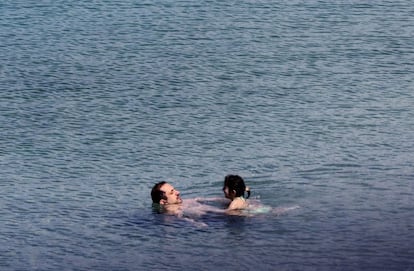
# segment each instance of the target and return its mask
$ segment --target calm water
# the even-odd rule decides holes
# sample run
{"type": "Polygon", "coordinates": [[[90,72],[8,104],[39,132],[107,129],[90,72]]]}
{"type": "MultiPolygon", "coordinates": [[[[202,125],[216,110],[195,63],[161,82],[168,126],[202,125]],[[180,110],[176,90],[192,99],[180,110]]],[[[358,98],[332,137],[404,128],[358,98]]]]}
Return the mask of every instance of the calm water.
{"type": "Polygon", "coordinates": [[[410,1],[272,1],[268,0],[216,1],[126,1],[64,1],[2,0],[0,7],[0,270],[382,270],[414,270],[414,4],[410,1]],[[247,217],[209,215],[197,218],[208,226],[201,228],[174,217],[154,214],[151,208],[149,192],[155,181],[166,180],[172,182],[185,198],[222,196],[221,187],[224,176],[230,173],[242,174],[252,190],[253,197],[274,208],[297,206],[301,207],[278,216],[269,214],[247,217]]]}

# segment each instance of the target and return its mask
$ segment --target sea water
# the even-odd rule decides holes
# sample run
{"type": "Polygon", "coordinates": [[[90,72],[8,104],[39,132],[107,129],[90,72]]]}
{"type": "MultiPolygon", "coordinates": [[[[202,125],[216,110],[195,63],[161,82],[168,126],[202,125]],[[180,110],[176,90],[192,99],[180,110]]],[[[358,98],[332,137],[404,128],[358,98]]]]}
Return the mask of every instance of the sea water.
{"type": "Polygon", "coordinates": [[[216,1],[129,1],[125,0],[107,1],[3,1],[0,8],[0,270],[356,270],[414,270],[414,81],[414,6],[412,1],[272,1],[268,0],[216,1]],[[185,199],[221,197],[223,180],[226,174],[240,174],[251,188],[253,200],[276,211],[244,216],[207,213],[195,218],[197,225],[173,215],[155,213],[151,207],[150,190],[155,182],[170,181],[185,199]]]}

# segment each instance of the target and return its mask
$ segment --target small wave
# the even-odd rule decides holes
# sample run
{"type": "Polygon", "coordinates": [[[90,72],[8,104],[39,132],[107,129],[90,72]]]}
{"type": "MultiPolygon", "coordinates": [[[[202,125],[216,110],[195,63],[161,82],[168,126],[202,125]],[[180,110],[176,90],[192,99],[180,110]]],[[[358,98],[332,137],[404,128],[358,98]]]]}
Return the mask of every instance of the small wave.
{"type": "Polygon", "coordinates": [[[273,213],[277,215],[281,215],[286,213],[300,208],[300,206],[296,205],[295,206],[287,207],[278,207],[273,209],[272,212],[273,213]]]}

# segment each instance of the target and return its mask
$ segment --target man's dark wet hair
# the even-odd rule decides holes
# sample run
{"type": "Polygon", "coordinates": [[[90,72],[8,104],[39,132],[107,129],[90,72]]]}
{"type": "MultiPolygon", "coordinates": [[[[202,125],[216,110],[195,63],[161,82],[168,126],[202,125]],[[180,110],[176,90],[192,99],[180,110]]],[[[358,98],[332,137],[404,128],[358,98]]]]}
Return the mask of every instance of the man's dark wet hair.
{"type": "Polygon", "coordinates": [[[244,193],[247,192],[247,197],[245,198],[249,198],[250,196],[250,191],[249,187],[246,187],[244,180],[238,175],[228,175],[225,177],[223,189],[224,191],[225,187],[228,187],[229,191],[235,191],[235,196],[238,197],[244,196],[244,193]]]}
{"type": "Polygon", "coordinates": [[[151,192],[151,196],[153,203],[160,203],[161,199],[165,199],[166,200],[167,198],[164,191],[161,191],[161,187],[166,183],[165,181],[161,181],[161,182],[155,184],[152,189],[151,192]]]}

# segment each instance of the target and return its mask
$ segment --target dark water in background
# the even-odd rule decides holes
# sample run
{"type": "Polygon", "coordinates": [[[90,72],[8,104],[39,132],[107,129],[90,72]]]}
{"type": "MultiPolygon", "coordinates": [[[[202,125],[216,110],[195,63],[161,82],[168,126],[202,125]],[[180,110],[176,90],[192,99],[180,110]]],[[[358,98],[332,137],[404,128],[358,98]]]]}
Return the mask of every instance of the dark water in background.
{"type": "Polygon", "coordinates": [[[0,4],[0,270],[231,270],[414,270],[414,168],[414,4],[410,1],[168,1],[5,1],[0,4]],[[236,217],[210,216],[201,218],[209,227],[199,228],[185,221],[152,213],[149,195],[150,187],[158,180],[171,181],[185,198],[220,196],[222,180],[229,172],[244,176],[255,197],[265,204],[275,207],[300,205],[299,209],[277,216],[236,217]]]}

